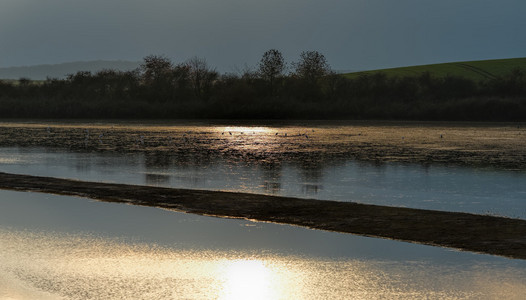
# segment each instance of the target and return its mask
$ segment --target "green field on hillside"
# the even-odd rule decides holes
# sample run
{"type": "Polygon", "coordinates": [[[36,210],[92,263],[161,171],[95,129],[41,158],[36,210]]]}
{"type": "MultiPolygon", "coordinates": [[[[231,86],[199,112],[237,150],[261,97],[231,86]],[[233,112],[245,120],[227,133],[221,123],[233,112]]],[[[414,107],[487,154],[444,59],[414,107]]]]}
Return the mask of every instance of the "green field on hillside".
{"type": "Polygon", "coordinates": [[[488,79],[493,79],[499,76],[506,75],[516,68],[520,68],[526,71],[526,58],[514,58],[512,59],[504,59],[490,60],[474,61],[458,62],[435,64],[415,66],[385,69],[356,72],[345,74],[346,78],[355,78],[365,74],[370,75],[381,72],[390,77],[418,76],[423,73],[428,72],[433,76],[439,77],[452,76],[457,76],[466,78],[477,81],[488,79]]]}

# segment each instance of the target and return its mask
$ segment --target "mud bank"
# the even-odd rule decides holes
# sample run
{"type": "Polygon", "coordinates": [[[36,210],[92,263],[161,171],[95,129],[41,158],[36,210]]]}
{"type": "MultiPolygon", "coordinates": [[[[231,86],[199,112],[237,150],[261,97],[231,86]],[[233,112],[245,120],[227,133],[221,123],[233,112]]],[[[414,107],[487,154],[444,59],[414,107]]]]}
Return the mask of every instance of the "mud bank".
{"type": "Polygon", "coordinates": [[[345,202],[327,201],[227,192],[177,189],[146,186],[89,182],[35,176],[0,173],[0,188],[10,190],[39,192],[87,197],[107,202],[117,202],[137,205],[150,206],[196,214],[221,217],[237,218],[302,226],[310,228],[406,241],[516,258],[526,259],[526,221],[523,220],[472,214],[369,205],[345,202]]]}
{"type": "Polygon", "coordinates": [[[260,164],[277,164],[288,162],[304,165],[324,165],[347,160],[357,160],[378,163],[391,162],[414,163],[425,165],[441,164],[474,167],[487,167],[511,170],[526,170],[526,126],[522,124],[490,123],[391,122],[350,122],[310,122],[306,125],[290,123],[268,125],[248,124],[227,125],[211,123],[196,123],[173,125],[168,124],[112,123],[49,123],[0,122],[0,147],[37,147],[65,149],[69,151],[90,152],[94,151],[120,153],[138,152],[153,153],[157,156],[174,157],[196,157],[201,160],[217,156],[227,160],[238,160],[260,164]]]}

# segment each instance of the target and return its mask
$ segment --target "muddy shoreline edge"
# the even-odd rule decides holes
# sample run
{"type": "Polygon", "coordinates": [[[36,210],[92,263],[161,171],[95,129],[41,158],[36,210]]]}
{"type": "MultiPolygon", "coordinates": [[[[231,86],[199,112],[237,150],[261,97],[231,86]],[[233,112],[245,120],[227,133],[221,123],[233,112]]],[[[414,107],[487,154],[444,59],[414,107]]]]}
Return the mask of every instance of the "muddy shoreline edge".
{"type": "Polygon", "coordinates": [[[208,191],[121,184],[91,182],[36,176],[12,174],[0,172],[0,189],[37,192],[85,197],[103,201],[155,207],[195,214],[229,218],[241,218],[250,220],[302,226],[309,228],[405,241],[520,259],[526,259],[526,220],[465,213],[449,212],[361,204],[350,202],[339,202],[232,192],[208,191]]]}

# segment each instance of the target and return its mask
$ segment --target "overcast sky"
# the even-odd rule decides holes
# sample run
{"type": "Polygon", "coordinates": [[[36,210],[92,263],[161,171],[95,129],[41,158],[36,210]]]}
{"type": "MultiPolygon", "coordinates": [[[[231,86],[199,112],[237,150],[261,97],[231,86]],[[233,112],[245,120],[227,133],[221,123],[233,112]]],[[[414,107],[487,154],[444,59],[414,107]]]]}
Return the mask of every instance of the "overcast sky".
{"type": "Polygon", "coordinates": [[[0,0],[0,67],[19,66],[103,59],[139,61],[148,54],[163,54],[179,63],[193,56],[203,57],[221,72],[231,72],[243,69],[245,65],[255,66],[264,51],[273,48],[281,50],[288,61],[295,61],[303,50],[317,50],[324,53],[334,70],[360,70],[455,61],[519,57],[526,57],[526,0],[281,0],[55,0],[0,0]]]}

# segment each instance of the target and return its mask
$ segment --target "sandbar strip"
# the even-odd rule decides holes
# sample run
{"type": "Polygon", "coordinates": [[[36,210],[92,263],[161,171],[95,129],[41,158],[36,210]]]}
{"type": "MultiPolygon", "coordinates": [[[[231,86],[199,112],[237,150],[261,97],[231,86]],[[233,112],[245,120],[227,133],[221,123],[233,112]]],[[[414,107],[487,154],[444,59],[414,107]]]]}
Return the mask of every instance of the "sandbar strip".
{"type": "Polygon", "coordinates": [[[146,206],[150,206],[196,214],[220,217],[237,218],[302,226],[317,229],[412,242],[521,259],[526,259],[526,220],[492,216],[372,205],[344,202],[316,200],[243,193],[181,189],[134,185],[92,182],[5,173],[0,172],[0,188],[21,191],[28,191],[85,197],[107,202],[115,202],[146,206]]]}

